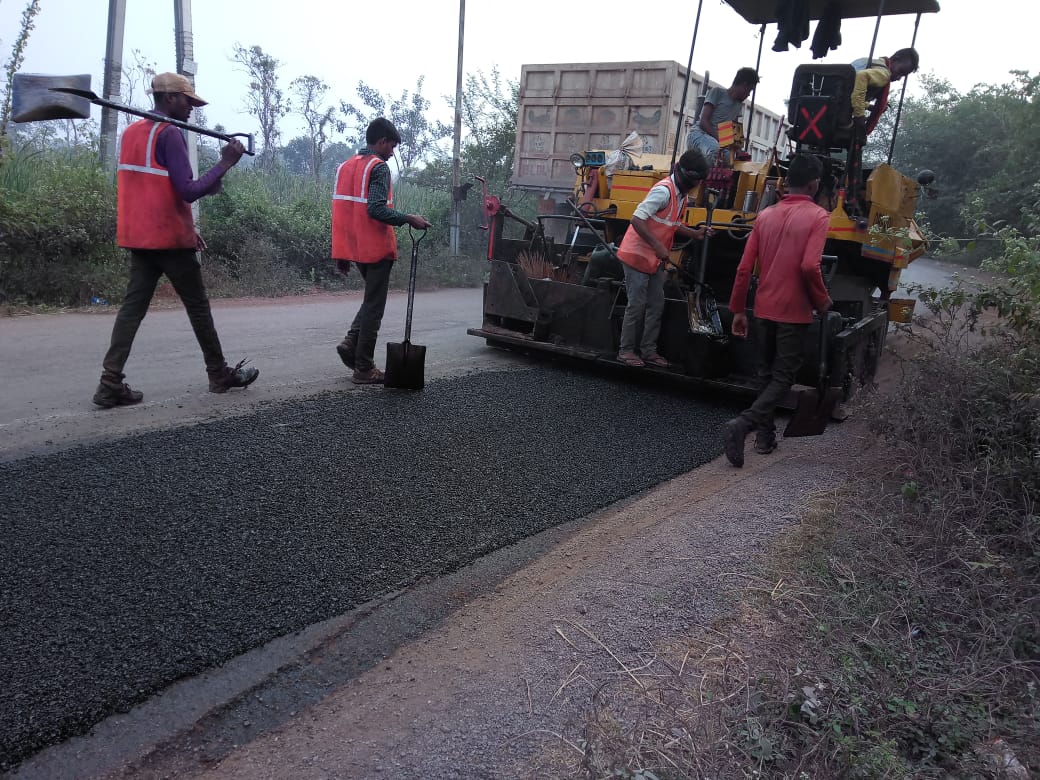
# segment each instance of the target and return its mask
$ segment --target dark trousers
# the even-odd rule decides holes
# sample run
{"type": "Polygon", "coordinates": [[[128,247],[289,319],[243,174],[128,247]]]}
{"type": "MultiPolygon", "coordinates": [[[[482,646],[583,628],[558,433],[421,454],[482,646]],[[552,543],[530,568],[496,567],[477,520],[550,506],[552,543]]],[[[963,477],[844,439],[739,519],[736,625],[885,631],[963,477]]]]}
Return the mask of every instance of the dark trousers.
{"type": "Polygon", "coordinates": [[[785,397],[793,384],[803,359],[803,347],[808,325],[781,323],[763,319],[754,319],[754,335],[760,350],[760,361],[759,378],[762,388],[754,403],[740,415],[750,430],[775,431],[775,408],[785,397]]]}
{"type": "Polygon", "coordinates": [[[365,284],[363,301],[347,332],[345,342],[353,349],[355,356],[355,370],[360,371],[368,371],[374,367],[374,357],[376,342],[384,313],[388,291],[390,275],[395,261],[391,259],[386,259],[373,263],[353,263],[363,277],[365,284]]]}
{"type": "Polygon", "coordinates": [[[131,250],[130,276],[125,297],[115,320],[110,346],[103,362],[103,379],[114,382],[122,381],[124,368],[130,353],[133,341],[141,323],[147,312],[160,277],[165,274],[183,303],[204,357],[207,371],[213,374],[221,371],[226,364],[213,320],[209,301],[195,250],[178,249],[174,250],[131,250]]]}

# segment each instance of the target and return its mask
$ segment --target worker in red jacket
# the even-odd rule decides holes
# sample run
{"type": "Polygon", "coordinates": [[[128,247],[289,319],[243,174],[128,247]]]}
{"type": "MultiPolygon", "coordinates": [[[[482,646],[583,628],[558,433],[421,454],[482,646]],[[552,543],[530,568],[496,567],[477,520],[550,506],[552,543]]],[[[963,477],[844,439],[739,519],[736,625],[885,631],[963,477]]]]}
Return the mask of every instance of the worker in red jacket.
{"type": "MultiPolygon", "coordinates": [[[[117,244],[130,250],[130,274],[126,293],[114,323],[110,346],[104,358],[101,379],[92,401],[103,408],[140,403],[144,395],[124,382],[124,370],[135,335],[149,307],[159,279],[165,274],[183,303],[204,357],[211,392],[222,393],[232,388],[249,386],[258,376],[259,370],[239,364],[231,369],[225,360],[214,324],[197,254],[207,246],[196,230],[190,204],[204,196],[220,192],[222,176],[239,161],[245,149],[236,139],[223,147],[219,161],[202,178],[194,179],[182,130],[169,124],[143,118],[128,127],[122,137],[117,175],[117,244]]],[[[186,122],[193,108],[205,105],[187,78],[175,73],[160,73],[153,78],[152,85],[155,113],[186,122]]]]}
{"type": "Polygon", "coordinates": [[[395,126],[384,117],[377,117],[366,129],[366,147],[338,167],[332,206],[332,257],[342,272],[348,273],[351,262],[355,264],[365,283],[363,301],[344,338],[336,347],[343,363],[353,371],[353,381],[357,384],[382,384],[385,375],[374,364],[374,352],[388,293],[390,272],[398,256],[394,227],[406,224],[422,231],[432,226],[423,216],[405,214],[394,209],[390,168],[387,163],[402,138],[395,126]]]}
{"type": "Polygon", "coordinates": [[[792,158],[786,176],[786,194],[781,201],[758,214],[738,267],[729,305],[733,316],[731,331],[736,338],[747,338],[749,326],[745,305],[751,276],[757,266],[758,282],[754,304],[755,327],[761,350],[763,388],[751,406],[726,424],[724,436],[725,455],[734,466],[743,466],[745,438],[752,431],[756,431],[755,451],[766,455],[776,448],[774,416],[776,407],[790,390],[802,361],[805,334],[813,319],[813,309],[822,314],[833,306],[822,277],[821,261],[829,225],[829,213],[813,201],[822,173],[822,164],[816,156],[800,154],[792,158]]]}

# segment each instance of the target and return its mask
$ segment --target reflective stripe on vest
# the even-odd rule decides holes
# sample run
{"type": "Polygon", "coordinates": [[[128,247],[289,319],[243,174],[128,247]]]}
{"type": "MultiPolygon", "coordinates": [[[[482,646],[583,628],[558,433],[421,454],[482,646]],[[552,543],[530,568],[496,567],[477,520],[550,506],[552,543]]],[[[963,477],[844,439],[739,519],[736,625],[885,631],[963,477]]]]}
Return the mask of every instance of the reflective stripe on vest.
{"type": "MultiPolygon", "coordinates": [[[[369,263],[398,258],[396,236],[392,227],[368,216],[368,188],[372,173],[376,166],[384,162],[378,155],[363,155],[359,154],[341,164],[337,170],[335,190],[332,199],[332,259],[369,263]]],[[[393,206],[392,182],[387,193],[387,206],[393,206]]]]}
{"type": "MultiPolygon", "coordinates": [[[[686,196],[680,196],[673,180],[670,176],[656,183],[654,187],[666,187],[669,193],[669,203],[647,219],[647,227],[656,239],[667,248],[671,249],[676,230],[685,223],[679,218],[685,214],[686,196]]],[[[623,237],[622,242],[617,251],[618,257],[627,265],[643,273],[652,274],[657,272],[660,262],[650,244],[642,238],[630,224],[623,237]]]]}
{"type": "Polygon", "coordinates": [[[169,124],[144,119],[130,125],[124,132],[120,148],[120,160],[117,170],[117,242],[119,246],[132,249],[196,249],[196,234],[190,204],[182,200],[170,183],[168,170],[155,161],[155,151],[159,135],[169,124]]]}

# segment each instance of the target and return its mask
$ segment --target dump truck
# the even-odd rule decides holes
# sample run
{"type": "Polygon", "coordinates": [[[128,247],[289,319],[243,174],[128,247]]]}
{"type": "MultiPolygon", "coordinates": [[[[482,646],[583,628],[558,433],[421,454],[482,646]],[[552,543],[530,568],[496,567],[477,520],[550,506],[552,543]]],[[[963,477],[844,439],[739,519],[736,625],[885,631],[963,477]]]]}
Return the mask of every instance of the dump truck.
{"type": "MultiPolygon", "coordinates": [[[[903,317],[890,303],[902,269],[926,252],[927,242],[914,217],[921,188],[931,183],[928,173],[911,179],[887,163],[864,167],[862,141],[852,129],[850,97],[856,75],[852,65],[808,64],[795,67],[786,117],[777,135],[785,135],[784,151],[753,160],[743,128],[737,126],[708,176],[689,195],[685,222],[692,227],[709,225],[715,234],[705,241],[674,247],[658,350],[672,365],[668,368],[627,366],[617,361],[618,343],[626,301],[623,274],[614,253],[639,203],[655,183],[669,175],[679,150],[686,95],[674,131],[656,135],[672,141],[671,155],[657,142],[652,152],[614,148],[586,149],[569,153],[574,182],[564,211],[528,219],[516,214],[495,193],[483,192],[488,234],[488,269],[481,326],[467,331],[495,346],[586,360],[630,374],[649,374],[664,380],[751,397],[759,391],[757,349],[753,341],[731,337],[728,301],[743,248],[759,212],[783,196],[785,172],[792,153],[812,153],[823,162],[824,172],[817,200],[831,215],[822,265],[834,308],[824,316],[817,316],[806,335],[802,368],[786,406],[793,408],[803,388],[819,388],[847,400],[873,381],[884,346],[891,313],[903,317]]],[[[842,5],[844,17],[887,15],[938,12],[936,0],[858,0],[842,5]]],[[[763,26],[776,22],[774,0],[725,0],[746,21],[763,26]]],[[[811,18],[819,19],[826,3],[808,3],[811,18]]]]}

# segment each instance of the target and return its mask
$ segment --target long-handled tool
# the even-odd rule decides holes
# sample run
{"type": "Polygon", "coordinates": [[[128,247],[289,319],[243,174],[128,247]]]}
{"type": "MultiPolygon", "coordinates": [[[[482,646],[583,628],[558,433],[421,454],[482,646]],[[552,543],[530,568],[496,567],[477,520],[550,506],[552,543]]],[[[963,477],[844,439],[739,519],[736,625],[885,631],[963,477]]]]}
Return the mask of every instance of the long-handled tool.
{"type": "Polygon", "coordinates": [[[840,313],[826,313],[821,316],[819,323],[820,334],[818,344],[818,374],[817,387],[804,390],[799,394],[796,409],[784,432],[785,437],[813,436],[822,434],[836,407],[841,398],[841,388],[833,386],[828,357],[828,334],[832,318],[837,318],[840,322],[840,313]]]}
{"type": "Polygon", "coordinates": [[[426,350],[425,346],[414,344],[410,342],[418,258],[418,247],[425,235],[425,229],[417,239],[409,227],[409,234],[412,241],[411,264],[408,286],[407,311],[404,340],[400,343],[387,343],[387,353],[384,384],[387,387],[418,390],[424,387],[424,365],[426,350]]]}
{"type": "MultiPolygon", "coordinates": [[[[694,291],[688,294],[688,312],[691,332],[705,334],[724,341],[727,337],[723,331],[716,301],[711,288],[705,283],[703,270],[706,263],[706,250],[702,250],[700,273],[696,276],[669,259],[664,262],[682,275],[694,286],[694,291]]],[[[579,218],[594,235],[600,247],[604,248],[617,262],[621,262],[616,252],[600,235],[582,211],[572,200],[568,198],[566,202],[579,218]]],[[[714,199],[718,194],[718,190],[708,190],[710,198],[706,221],[706,226],[710,229],[714,206],[714,199]]],[[[706,234],[704,241],[706,246],[708,238],[706,234]]]]}
{"type": "Polygon", "coordinates": [[[171,125],[203,135],[226,141],[230,141],[240,137],[246,139],[246,154],[255,155],[255,140],[253,135],[246,133],[224,133],[194,125],[153,112],[141,110],[101,98],[89,89],[90,75],[58,76],[16,73],[12,81],[12,121],[20,123],[58,119],[85,119],[90,117],[90,103],[171,125]]]}
{"type": "MultiPolygon", "coordinates": [[[[703,237],[694,288],[688,295],[688,309],[690,313],[690,330],[721,338],[725,335],[718,310],[717,302],[711,289],[705,282],[710,236],[707,234],[703,237]]],[[[705,188],[706,227],[711,228],[715,209],[720,193],[717,189],[705,188]]]]}

